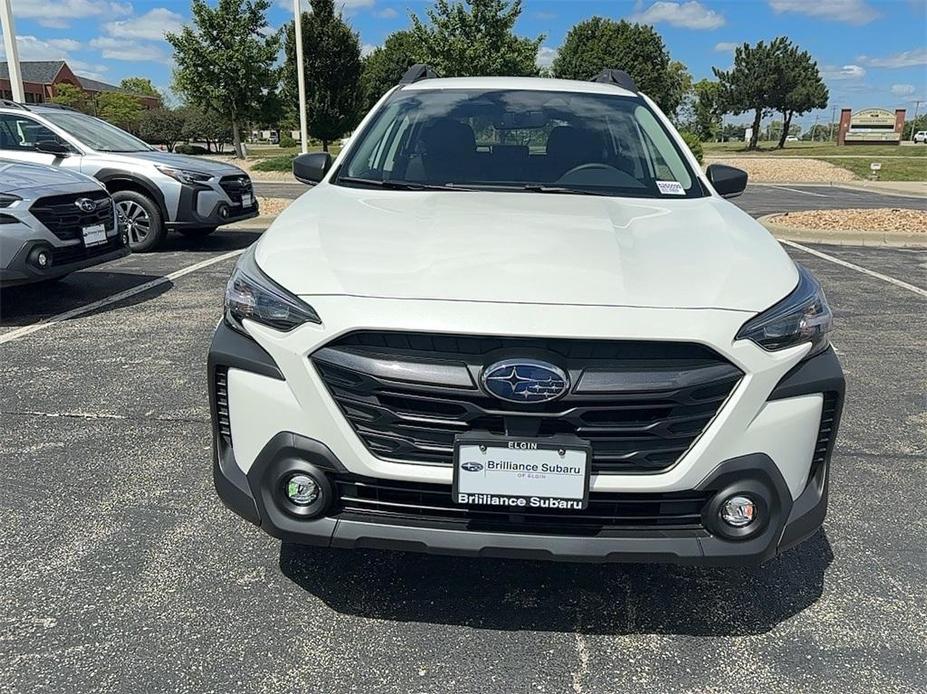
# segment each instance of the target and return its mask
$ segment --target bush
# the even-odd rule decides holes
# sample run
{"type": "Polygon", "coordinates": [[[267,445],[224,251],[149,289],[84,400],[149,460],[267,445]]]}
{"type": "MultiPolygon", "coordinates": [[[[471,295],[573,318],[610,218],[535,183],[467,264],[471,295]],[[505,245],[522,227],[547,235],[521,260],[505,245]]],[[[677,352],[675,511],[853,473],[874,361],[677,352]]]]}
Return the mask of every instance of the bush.
{"type": "Polygon", "coordinates": [[[685,131],[680,133],[683,139],[695,157],[699,164],[701,164],[703,160],[703,148],[700,139],[693,132],[685,131]]]}
{"type": "Polygon", "coordinates": [[[208,154],[207,149],[199,145],[180,144],[175,147],[175,153],[190,155],[203,155],[208,154]]]}
{"type": "Polygon", "coordinates": [[[290,135],[286,134],[281,134],[279,141],[279,146],[282,148],[292,148],[298,146],[297,141],[293,139],[290,135]]]}
{"type": "Polygon", "coordinates": [[[251,169],[255,171],[279,171],[288,172],[292,171],[292,165],[295,155],[287,154],[265,159],[258,162],[251,169]]]}

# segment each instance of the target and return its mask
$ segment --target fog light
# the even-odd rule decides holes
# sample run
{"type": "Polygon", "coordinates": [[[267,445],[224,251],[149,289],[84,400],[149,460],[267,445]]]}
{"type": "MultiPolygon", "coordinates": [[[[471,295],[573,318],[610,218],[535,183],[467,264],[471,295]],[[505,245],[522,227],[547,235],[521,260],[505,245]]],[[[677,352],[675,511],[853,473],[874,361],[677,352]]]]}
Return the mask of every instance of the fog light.
{"type": "Polygon", "coordinates": [[[289,501],[295,505],[300,506],[308,506],[314,503],[319,498],[321,491],[318,482],[310,476],[302,473],[298,473],[291,476],[287,481],[285,487],[285,492],[289,501]]]}
{"type": "Polygon", "coordinates": [[[50,257],[47,251],[42,250],[38,252],[36,256],[36,262],[39,267],[44,268],[49,265],[50,257]]]}
{"type": "Polygon", "coordinates": [[[720,509],[720,516],[725,523],[736,528],[740,528],[745,527],[753,523],[756,518],[756,505],[754,501],[745,496],[735,495],[725,500],[720,509]]]}
{"type": "Polygon", "coordinates": [[[223,205],[219,209],[219,213],[220,217],[225,218],[229,217],[229,209],[228,207],[223,205]]]}

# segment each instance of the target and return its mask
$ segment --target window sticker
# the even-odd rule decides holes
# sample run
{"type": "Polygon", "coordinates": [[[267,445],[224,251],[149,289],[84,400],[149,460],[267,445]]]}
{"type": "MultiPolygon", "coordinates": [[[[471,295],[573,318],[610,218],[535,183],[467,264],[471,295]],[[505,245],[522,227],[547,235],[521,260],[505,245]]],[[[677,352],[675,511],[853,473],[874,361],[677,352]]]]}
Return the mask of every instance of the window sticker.
{"type": "Polygon", "coordinates": [[[683,187],[679,182],[673,181],[656,181],[657,186],[660,193],[666,195],[685,195],[685,191],[683,187]]]}

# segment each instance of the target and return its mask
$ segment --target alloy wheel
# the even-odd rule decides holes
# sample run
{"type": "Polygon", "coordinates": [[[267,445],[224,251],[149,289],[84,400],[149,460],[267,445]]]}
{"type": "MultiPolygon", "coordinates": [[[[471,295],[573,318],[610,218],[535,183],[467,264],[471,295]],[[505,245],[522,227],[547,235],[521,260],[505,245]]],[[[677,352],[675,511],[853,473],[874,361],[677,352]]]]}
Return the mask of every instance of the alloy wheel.
{"type": "Polygon", "coordinates": [[[125,200],[117,202],[117,208],[121,216],[122,220],[125,224],[130,244],[133,245],[141,243],[148,237],[151,231],[151,220],[150,216],[143,206],[132,200],[125,200]]]}

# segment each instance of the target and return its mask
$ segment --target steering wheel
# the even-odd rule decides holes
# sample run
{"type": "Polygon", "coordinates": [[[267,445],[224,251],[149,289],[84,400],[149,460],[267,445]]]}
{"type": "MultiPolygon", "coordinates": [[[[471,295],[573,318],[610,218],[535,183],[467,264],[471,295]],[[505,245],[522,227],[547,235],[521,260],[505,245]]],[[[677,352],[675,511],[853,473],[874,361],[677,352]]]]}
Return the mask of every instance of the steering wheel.
{"type": "MultiPolygon", "coordinates": [[[[609,179],[614,180],[614,173],[621,177],[622,172],[617,168],[607,164],[599,163],[587,163],[573,167],[562,175],[557,182],[561,183],[570,178],[578,175],[587,174],[591,174],[594,180],[609,179]]],[[[576,181],[578,183],[587,182],[589,181],[576,181]]]]}

